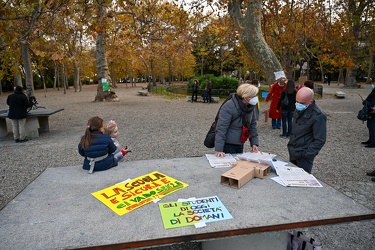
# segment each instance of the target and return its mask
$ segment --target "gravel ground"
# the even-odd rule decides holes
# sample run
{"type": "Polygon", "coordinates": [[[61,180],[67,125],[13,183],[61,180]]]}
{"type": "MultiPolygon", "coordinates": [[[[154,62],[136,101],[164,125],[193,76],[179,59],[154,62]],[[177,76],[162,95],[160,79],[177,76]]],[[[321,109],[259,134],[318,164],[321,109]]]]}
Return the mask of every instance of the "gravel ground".
{"type": "MultiPolygon", "coordinates": [[[[90,117],[98,115],[106,121],[114,118],[119,125],[120,141],[129,146],[133,152],[127,156],[127,160],[135,160],[200,156],[213,151],[204,147],[203,139],[221,103],[208,104],[187,102],[184,98],[172,99],[152,94],[145,97],[136,95],[140,87],[130,88],[121,85],[115,90],[121,102],[113,103],[99,103],[93,102],[96,92],[96,86],[84,86],[83,92],[75,92],[70,88],[65,95],[62,90],[48,90],[45,97],[43,91],[37,91],[35,95],[40,105],[49,108],[64,108],[64,111],[53,115],[50,120],[51,133],[42,133],[40,137],[21,144],[13,142],[11,133],[6,137],[0,139],[0,210],[47,168],[82,165],[82,160],[77,151],[77,144],[84,131],[87,121],[90,117]]],[[[358,94],[366,97],[370,91],[370,85],[360,89],[340,89],[335,83],[330,86],[324,85],[323,98],[317,99],[317,104],[326,112],[328,132],[326,145],[315,159],[313,173],[317,178],[334,187],[360,204],[375,211],[374,184],[365,173],[374,169],[375,155],[374,149],[364,147],[359,143],[368,139],[368,131],[366,126],[356,118],[357,111],[362,107],[358,94]],[[336,99],[333,94],[339,90],[346,92],[346,99],[336,99]]],[[[302,231],[322,242],[325,250],[344,249],[375,249],[375,220],[370,220],[343,224],[303,228],[302,231]]],[[[267,104],[262,103],[259,125],[260,151],[275,153],[286,159],[288,155],[286,145],[288,140],[279,137],[280,131],[271,129],[270,121],[264,123],[264,114],[267,104]]],[[[191,242],[155,248],[153,249],[200,249],[200,243],[191,242]]],[[[6,108],[6,98],[9,93],[5,93],[0,98],[0,109],[6,108]]],[[[311,201],[311,209],[314,209],[314,201],[311,201]]],[[[7,121],[9,131],[12,125],[7,121]]]]}

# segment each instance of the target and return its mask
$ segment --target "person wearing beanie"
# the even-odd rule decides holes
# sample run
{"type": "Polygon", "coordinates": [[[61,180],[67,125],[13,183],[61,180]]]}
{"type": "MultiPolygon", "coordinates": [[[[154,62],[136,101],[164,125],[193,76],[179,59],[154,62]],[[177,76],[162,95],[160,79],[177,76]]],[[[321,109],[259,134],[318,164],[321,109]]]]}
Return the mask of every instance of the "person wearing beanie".
{"type": "Polygon", "coordinates": [[[13,136],[16,143],[25,142],[29,140],[26,137],[26,132],[25,128],[27,112],[27,109],[33,106],[33,103],[29,101],[27,97],[23,92],[22,86],[16,86],[13,94],[9,95],[7,99],[7,105],[9,106],[8,117],[11,120],[13,136]]]}

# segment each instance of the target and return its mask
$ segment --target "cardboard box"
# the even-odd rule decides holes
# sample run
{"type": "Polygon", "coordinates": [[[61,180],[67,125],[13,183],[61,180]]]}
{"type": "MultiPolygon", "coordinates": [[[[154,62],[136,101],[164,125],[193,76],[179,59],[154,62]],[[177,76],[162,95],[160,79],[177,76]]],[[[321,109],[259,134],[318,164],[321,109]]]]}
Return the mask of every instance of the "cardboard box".
{"type": "Polygon", "coordinates": [[[221,175],[221,184],[235,188],[239,188],[241,187],[251,180],[254,176],[254,167],[252,166],[244,166],[240,165],[238,166],[236,165],[231,169],[221,175]]]}
{"type": "Polygon", "coordinates": [[[241,166],[250,168],[251,166],[254,170],[254,177],[263,179],[264,178],[269,174],[271,170],[270,166],[264,164],[253,162],[242,160],[235,162],[235,166],[241,166]]]}

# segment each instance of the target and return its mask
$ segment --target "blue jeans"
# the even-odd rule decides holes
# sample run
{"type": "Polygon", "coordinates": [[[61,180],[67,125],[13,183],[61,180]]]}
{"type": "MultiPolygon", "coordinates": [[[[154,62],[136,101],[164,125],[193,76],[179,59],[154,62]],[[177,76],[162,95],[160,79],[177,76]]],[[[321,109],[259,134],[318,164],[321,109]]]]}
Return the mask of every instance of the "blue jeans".
{"type": "Polygon", "coordinates": [[[229,144],[225,143],[223,151],[224,153],[237,154],[242,154],[243,152],[243,144],[239,145],[233,144],[229,144]]]}
{"type": "Polygon", "coordinates": [[[282,135],[285,136],[290,136],[291,134],[292,129],[292,125],[293,111],[284,111],[283,109],[282,114],[282,135]]]}
{"type": "Polygon", "coordinates": [[[272,119],[272,128],[276,128],[280,129],[281,127],[281,119],[272,119]]]}

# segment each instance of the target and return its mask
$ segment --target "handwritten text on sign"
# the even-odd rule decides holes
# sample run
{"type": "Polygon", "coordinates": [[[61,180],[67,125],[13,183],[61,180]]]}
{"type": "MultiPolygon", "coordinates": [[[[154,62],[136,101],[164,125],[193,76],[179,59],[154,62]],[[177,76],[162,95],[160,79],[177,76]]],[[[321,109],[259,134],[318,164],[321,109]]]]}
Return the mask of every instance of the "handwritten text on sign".
{"type": "Polygon", "coordinates": [[[165,229],[180,227],[185,226],[193,225],[199,222],[212,222],[222,220],[231,219],[233,218],[217,196],[198,198],[194,200],[185,201],[181,202],[177,202],[159,203],[159,208],[161,213],[164,226],[165,229]]]}
{"type": "Polygon", "coordinates": [[[92,195],[102,202],[117,214],[121,216],[139,207],[151,202],[155,199],[163,197],[188,186],[188,185],[172,178],[159,172],[155,171],[146,175],[138,177],[129,181],[116,184],[107,188],[92,193],[92,195]]]}

